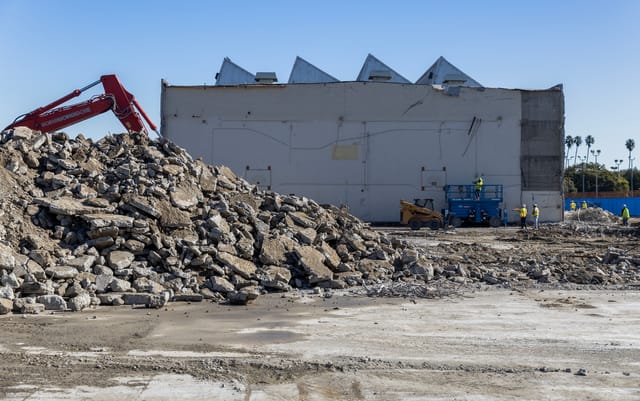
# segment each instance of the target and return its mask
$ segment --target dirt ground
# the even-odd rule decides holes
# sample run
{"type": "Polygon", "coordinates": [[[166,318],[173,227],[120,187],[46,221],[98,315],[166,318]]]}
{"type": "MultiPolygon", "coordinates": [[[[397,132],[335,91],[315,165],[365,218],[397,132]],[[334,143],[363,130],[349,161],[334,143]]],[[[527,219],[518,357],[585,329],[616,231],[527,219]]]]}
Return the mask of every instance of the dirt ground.
{"type": "MultiPolygon", "coordinates": [[[[7,315],[0,318],[0,400],[236,400],[240,401],[299,400],[640,400],[640,293],[633,284],[615,288],[571,285],[512,287],[472,284],[446,296],[430,299],[406,297],[367,297],[361,289],[334,291],[305,291],[264,295],[245,307],[211,303],[173,303],[161,309],[103,307],[76,313],[56,313],[40,315],[7,315]]],[[[533,233],[526,243],[511,241],[517,236],[514,228],[487,229],[471,228],[448,233],[423,231],[414,233],[389,228],[391,235],[400,235],[425,248],[444,242],[451,244],[482,243],[504,253],[516,247],[561,252],[583,247],[587,252],[603,252],[611,246],[631,249],[637,240],[595,236],[583,239],[536,237],[533,233]]]]}

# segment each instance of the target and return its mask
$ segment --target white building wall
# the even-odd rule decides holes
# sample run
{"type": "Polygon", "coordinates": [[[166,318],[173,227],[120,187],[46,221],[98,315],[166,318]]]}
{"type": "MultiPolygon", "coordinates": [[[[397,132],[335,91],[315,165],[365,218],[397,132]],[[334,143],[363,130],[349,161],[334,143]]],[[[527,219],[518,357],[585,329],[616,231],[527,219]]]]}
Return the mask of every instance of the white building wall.
{"type": "Polygon", "coordinates": [[[461,88],[458,96],[452,96],[430,86],[363,82],[341,82],[320,84],[260,85],[225,87],[188,87],[164,85],[162,93],[162,135],[209,163],[227,165],[239,175],[281,193],[293,193],[310,197],[321,203],[346,204],[354,214],[368,221],[397,221],[399,216],[399,200],[432,197],[438,209],[445,207],[442,187],[447,184],[471,184],[478,175],[482,175],[486,184],[503,184],[505,188],[505,207],[512,209],[522,201],[520,178],[520,145],[521,95],[519,90],[461,88]],[[474,128],[470,129],[475,116],[474,128]]]}

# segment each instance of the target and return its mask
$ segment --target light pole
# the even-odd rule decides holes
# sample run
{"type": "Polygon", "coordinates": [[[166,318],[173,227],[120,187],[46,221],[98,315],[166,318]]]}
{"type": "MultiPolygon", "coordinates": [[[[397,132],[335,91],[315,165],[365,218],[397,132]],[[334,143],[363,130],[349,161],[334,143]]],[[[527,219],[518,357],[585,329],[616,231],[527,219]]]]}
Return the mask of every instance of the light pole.
{"type": "Polygon", "coordinates": [[[630,192],[632,198],[633,196],[633,180],[634,176],[633,165],[634,158],[629,157],[629,161],[630,181],[630,192]]]}
{"type": "Polygon", "coordinates": [[[620,171],[619,166],[622,164],[623,160],[621,159],[615,159],[614,161],[616,165],[616,169],[618,173],[618,176],[620,176],[620,171]]]}
{"type": "Polygon", "coordinates": [[[595,186],[596,198],[600,197],[599,196],[598,191],[598,181],[599,169],[599,165],[597,159],[601,152],[601,151],[602,150],[599,149],[595,150],[591,150],[592,155],[594,156],[596,167],[595,182],[595,186]]]}
{"type": "Polygon", "coordinates": [[[584,197],[585,187],[585,163],[586,157],[580,156],[580,157],[582,164],[582,191],[584,197]]]}

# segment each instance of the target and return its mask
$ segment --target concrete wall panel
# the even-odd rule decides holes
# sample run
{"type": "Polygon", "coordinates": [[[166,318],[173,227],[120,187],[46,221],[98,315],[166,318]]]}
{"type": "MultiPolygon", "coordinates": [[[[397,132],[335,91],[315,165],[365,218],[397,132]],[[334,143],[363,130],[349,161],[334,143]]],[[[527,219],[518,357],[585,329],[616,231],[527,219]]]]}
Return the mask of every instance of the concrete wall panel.
{"type": "MultiPolygon", "coordinates": [[[[486,184],[505,184],[505,207],[509,208],[522,202],[521,181],[523,167],[531,178],[538,163],[544,168],[555,162],[556,150],[548,142],[549,136],[543,128],[526,131],[531,141],[521,141],[522,90],[461,88],[457,96],[449,96],[446,91],[430,86],[364,82],[340,82],[340,83],[222,87],[185,87],[164,85],[162,93],[162,134],[211,164],[224,164],[251,181],[252,177],[266,177],[261,171],[269,166],[272,190],[308,196],[322,203],[347,204],[353,214],[370,221],[398,221],[399,199],[434,198],[438,210],[445,207],[442,186],[449,184],[471,184],[478,175],[483,175],[486,184]],[[520,157],[524,148],[527,157],[520,157]]],[[[544,95],[531,102],[530,119],[549,119],[557,114],[554,108],[540,116],[533,112],[544,107],[544,95]]],[[[560,185],[549,181],[547,186],[560,185]]]]}

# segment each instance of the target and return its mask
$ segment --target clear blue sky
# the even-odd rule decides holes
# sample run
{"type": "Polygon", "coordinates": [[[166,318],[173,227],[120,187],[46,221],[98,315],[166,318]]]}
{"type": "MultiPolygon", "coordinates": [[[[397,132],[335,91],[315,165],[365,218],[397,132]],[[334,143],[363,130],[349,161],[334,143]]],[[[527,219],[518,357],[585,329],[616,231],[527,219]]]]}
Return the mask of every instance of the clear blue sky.
{"type": "MultiPolygon", "coordinates": [[[[640,112],[640,1],[565,1],[549,0],[527,1],[435,1],[427,0],[405,1],[250,1],[72,1],[0,0],[0,83],[0,126],[7,126],[16,116],[48,103],[107,74],[116,73],[156,123],[160,123],[160,80],[165,79],[172,84],[212,84],[225,56],[249,71],[275,71],[281,81],[286,82],[296,56],[302,57],[340,80],[354,80],[369,52],[413,82],[441,55],[487,87],[542,89],[564,83],[566,110],[566,135],[594,136],[594,149],[603,149],[599,161],[610,167],[617,158],[627,160],[626,139],[633,138],[640,153],[640,125],[636,119],[640,112]]],[[[81,134],[96,139],[108,133],[122,133],[122,126],[110,112],[64,130],[71,135],[81,134]]],[[[79,101],[101,92],[100,85],[75,100],[79,101]]],[[[582,144],[579,155],[587,148],[582,144]]]]}

